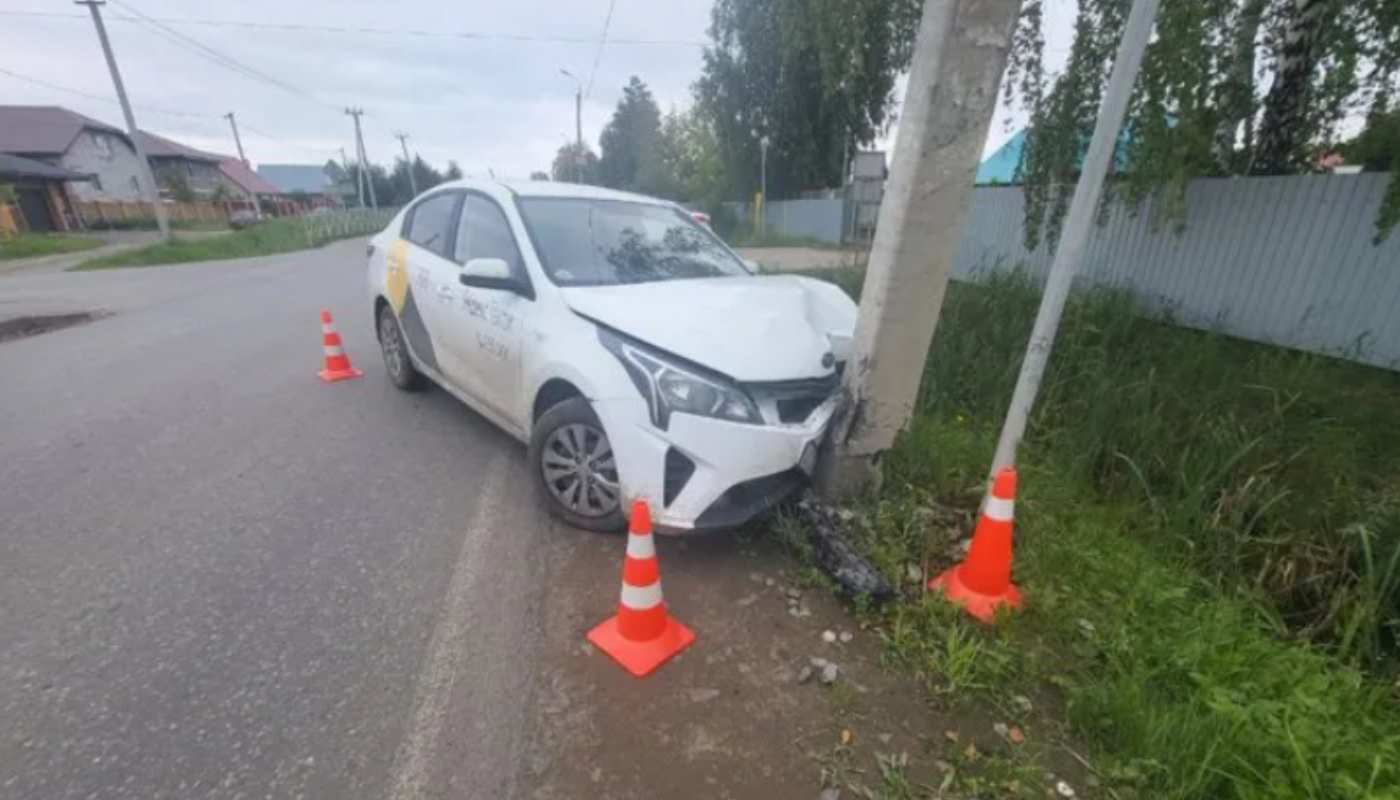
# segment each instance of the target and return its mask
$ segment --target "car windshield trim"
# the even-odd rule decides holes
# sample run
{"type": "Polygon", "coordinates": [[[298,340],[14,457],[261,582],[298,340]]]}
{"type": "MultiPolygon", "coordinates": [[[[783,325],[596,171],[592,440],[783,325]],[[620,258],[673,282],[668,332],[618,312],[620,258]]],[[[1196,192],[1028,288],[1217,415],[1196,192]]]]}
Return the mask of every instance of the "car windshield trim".
{"type": "MultiPolygon", "coordinates": [[[[514,200],[528,236],[547,280],[562,288],[576,288],[625,285],[669,281],[749,276],[753,274],[739,256],[712,231],[701,225],[682,209],[664,201],[649,202],[645,199],[533,195],[516,195],[514,200]],[[675,230],[695,235],[688,243],[704,250],[711,260],[704,264],[697,262],[691,265],[702,269],[695,274],[653,272],[645,277],[634,277],[630,280],[618,278],[615,270],[612,275],[595,277],[573,276],[559,264],[557,243],[549,242],[541,232],[539,209],[555,205],[587,205],[589,214],[588,232],[594,232],[593,215],[600,209],[634,207],[639,215],[650,213],[656,222],[655,212],[673,216],[679,225],[675,230]]],[[[641,238],[634,233],[634,249],[656,245],[652,243],[636,245],[635,240],[641,238]]],[[[596,237],[585,243],[591,247],[596,245],[596,237]]],[[[655,269],[656,264],[647,264],[648,269],[655,269]]]]}

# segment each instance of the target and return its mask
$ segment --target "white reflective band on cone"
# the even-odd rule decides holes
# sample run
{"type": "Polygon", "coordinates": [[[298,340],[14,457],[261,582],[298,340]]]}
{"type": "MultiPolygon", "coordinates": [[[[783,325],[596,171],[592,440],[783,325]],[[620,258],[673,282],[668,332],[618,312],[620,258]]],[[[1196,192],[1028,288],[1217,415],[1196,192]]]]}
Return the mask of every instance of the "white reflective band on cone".
{"type": "Polygon", "coordinates": [[[344,355],[344,349],[340,346],[325,346],[324,351],[326,356],[339,356],[344,355]]]}
{"type": "Polygon", "coordinates": [[[621,592],[621,605],[634,610],[646,610],[660,605],[663,601],[661,585],[659,581],[645,587],[635,587],[624,583],[621,592]]]}
{"type": "Polygon", "coordinates": [[[1014,505],[1014,500],[1001,498],[993,496],[988,499],[984,512],[987,518],[992,520],[1008,522],[1013,521],[1014,505]]]}
{"type": "Polygon", "coordinates": [[[322,330],[323,334],[336,332],[335,331],[333,324],[327,323],[322,323],[322,330]]]}
{"type": "Polygon", "coordinates": [[[650,559],[655,557],[655,548],[652,535],[643,535],[629,534],[626,555],[635,559],[650,559]]]}

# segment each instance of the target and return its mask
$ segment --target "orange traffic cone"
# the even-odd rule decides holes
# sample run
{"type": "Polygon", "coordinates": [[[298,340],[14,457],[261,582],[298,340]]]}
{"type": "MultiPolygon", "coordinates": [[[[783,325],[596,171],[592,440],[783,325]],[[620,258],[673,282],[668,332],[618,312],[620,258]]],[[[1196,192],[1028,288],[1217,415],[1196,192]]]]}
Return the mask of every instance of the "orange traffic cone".
{"type": "Polygon", "coordinates": [[[330,312],[323,309],[320,314],[323,337],[324,367],[318,374],[323,381],[332,382],[361,377],[364,373],[352,367],[349,359],[344,351],[341,339],[334,326],[330,312]]]}
{"type": "Polygon", "coordinates": [[[969,551],[963,562],[928,582],[928,590],[941,590],[947,598],[984,623],[992,623],[997,608],[1004,605],[1014,609],[1022,605],[1021,591],[1010,581],[1016,475],[1014,468],[1008,467],[997,473],[992,490],[977,524],[969,551]]]}
{"type": "Polygon", "coordinates": [[[620,602],[617,614],[589,631],[587,639],[614,659],[636,677],[644,677],[694,642],[694,633],[669,615],[664,605],[648,504],[639,500],[633,503],[624,568],[620,602]]]}

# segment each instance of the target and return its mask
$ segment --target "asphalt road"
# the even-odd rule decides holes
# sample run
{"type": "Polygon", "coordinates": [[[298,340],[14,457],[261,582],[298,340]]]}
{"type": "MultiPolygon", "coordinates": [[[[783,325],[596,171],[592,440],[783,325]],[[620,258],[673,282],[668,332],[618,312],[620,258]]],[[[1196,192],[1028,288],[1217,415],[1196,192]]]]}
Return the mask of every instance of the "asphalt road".
{"type": "Polygon", "coordinates": [[[548,577],[549,559],[533,557],[540,537],[562,534],[529,501],[521,447],[439,390],[411,396],[393,389],[382,372],[365,290],[363,239],[312,251],[246,261],[120,271],[0,276],[0,317],[31,311],[105,309],[112,316],[0,346],[0,798],[507,797],[515,791],[531,675],[540,639],[537,586],[548,577]],[[318,310],[331,308],[362,380],[326,385],[314,377],[320,363],[318,310]]]}

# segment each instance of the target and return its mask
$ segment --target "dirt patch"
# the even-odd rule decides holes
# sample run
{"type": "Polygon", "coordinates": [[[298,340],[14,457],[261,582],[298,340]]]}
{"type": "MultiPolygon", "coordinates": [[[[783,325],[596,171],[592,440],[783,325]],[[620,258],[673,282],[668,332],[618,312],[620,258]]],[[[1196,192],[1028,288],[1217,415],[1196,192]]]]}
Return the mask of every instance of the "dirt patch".
{"type": "Polygon", "coordinates": [[[78,312],[63,314],[19,317],[0,321],[0,342],[33,336],[60,329],[87,323],[108,315],[101,312],[78,312]]]}
{"type": "Polygon", "coordinates": [[[957,788],[970,761],[1015,749],[1006,739],[1006,716],[935,703],[910,675],[883,667],[880,632],[863,629],[825,588],[804,585],[808,573],[768,540],[743,541],[730,536],[658,540],[665,596],[673,613],[697,632],[698,643],[646,679],[633,679],[583,639],[586,631],[615,611],[624,539],[582,535],[562,545],[559,571],[545,602],[546,651],[532,709],[534,737],[526,765],[523,796],[543,798],[650,798],[654,797],[779,798],[935,796],[942,789],[957,788]],[[816,658],[836,665],[836,680],[825,684],[816,658]],[[830,787],[844,793],[822,795],[830,787]]]}
{"type": "Polygon", "coordinates": [[[867,251],[860,249],[845,249],[802,247],[747,247],[737,249],[741,256],[755,261],[767,270],[781,272],[844,268],[864,265],[868,256],[867,251]]]}

